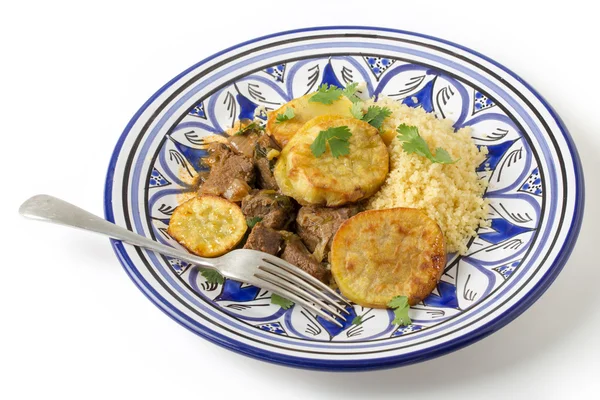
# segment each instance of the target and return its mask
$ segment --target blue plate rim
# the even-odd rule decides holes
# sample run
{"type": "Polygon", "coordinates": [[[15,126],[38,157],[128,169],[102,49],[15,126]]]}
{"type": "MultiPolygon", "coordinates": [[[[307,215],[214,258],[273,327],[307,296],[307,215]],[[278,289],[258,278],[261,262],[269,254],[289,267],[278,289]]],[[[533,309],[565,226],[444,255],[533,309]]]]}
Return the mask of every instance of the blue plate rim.
{"type": "Polygon", "coordinates": [[[437,357],[462,348],[474,343],[495,332],[520,315],[534,303],[550,286],[562,270],[572,252],[581,228],[585,199],[585,188],[582,164],[574,142],[566,126],[554,109],[535,89],[519,76],[503,65],[484,55],[467,47],[447,40],[424,34],[391,28],[341,25],[339,26],[319,26],[283,31],[255,38],[224,49],[206,58],[186,69],[157,90],[140,108],[131,119],[120,136],[110,159],[105,183],[104,200],[104,210],[106,219],[114,223],[114,214],[112,206],[112,191],[115,165],[126,138],[134,124],[153,101],[183,76],[216,57],[241,47],[270,38],[297,33],[328,30],[355,29],[397,33],[427,39],[452,46],[477,56],[505,72],[523,84],[540,102],[547,110],[558,126],[572,155],[576,189],[573,219],[565,240],[552,266],[533,288],[515,305],[494,319],[473,331],[442,344],[406,354],[373,360],[354,360],[350,361],[330,360],[318,360],[284,355],[264,350],[259,350],[228,337],[216,333],[207,328],[200,332],[192,330],[175,317],[165,306],[169,304],[164,298],[164,304],[154,299],[149,292],[152,288],[139,284],[132,275],[135,265],[125,252],[121,241],[111,240],[113,250],[128,275],[134,283],[156,306],[181,325],[210,341],[235,352],[268,362],[300,368],[334,371],[356,371],[382,369],[403,366],[437,357]]]}

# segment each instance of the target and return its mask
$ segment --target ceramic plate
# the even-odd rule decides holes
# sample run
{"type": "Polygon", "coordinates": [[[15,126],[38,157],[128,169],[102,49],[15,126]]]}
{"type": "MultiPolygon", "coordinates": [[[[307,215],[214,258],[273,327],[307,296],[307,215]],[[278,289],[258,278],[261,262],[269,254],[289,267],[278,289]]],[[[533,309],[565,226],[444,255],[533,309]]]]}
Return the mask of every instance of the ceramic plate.
{"type": "Polygon", "coordinates": [[[111,160],[106,183],[105,209],[107,218],[138,233],[164,243],[176,245],[165,232],[172,211],[191,186],[202,158],[206,156],[204,136],[223,132],[241,118],[252,118],[256,110],[277,108],[281,104],[315,90],[322,82],[342,87],[352,82],[366,82],[370,96],[385,95],[411,106],[419,106],[442,117],[452,119],[456,128],[472,126],[475,144],[488,146],[490,156],[478,170],[481,178],[490,181],[486,196],[490,201],[490,228],[481,229],[465,256],[450,255],[444,275],[431,295],[409,311],[414,324],[404,328],[392,324],[392,312],[355,306],[343,328],[332,325],[297,305],[286,311],[270,303],[270,292],[229,280],[222,285],[208,284],[196,268],[178,260],[113,241],[114,250],[132,280],[152,302],[176,321],[201,336],[227,348],[259,359],[299,367],[330,370],[362,370],[404,365],[453,351],[492,333],[523,312],[549,287],[568,258],[580,228],[584,197],[582,170],[574,145],[563,123],[541,96],[515,74],[489,58],[458,45],[424,35],[388,29],[357,27],[321,27],[278,33],[243,43],[206,58],[170,81],[145,103],[132,119],[119,140],[111,160]],[[349,322],[358,314],[365,323],[357,326],[349,322]]]}

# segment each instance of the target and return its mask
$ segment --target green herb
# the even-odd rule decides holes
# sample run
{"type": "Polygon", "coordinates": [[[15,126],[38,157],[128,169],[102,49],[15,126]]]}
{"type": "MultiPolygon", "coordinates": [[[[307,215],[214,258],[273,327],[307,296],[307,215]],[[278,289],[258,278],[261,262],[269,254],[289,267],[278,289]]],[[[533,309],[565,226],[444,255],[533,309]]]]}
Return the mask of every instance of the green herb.
{"type": "Polygon", "coordinates": [[[264,127],[258,123],[256,122],[252,122],[246,126],[241,128],[235,133],[234,134],[235,136],[239,135],[243,135],[251,131],[263,131],[264,127]]]}
{"type": "Polygon", "coordinates": [[[248,217],[250,218],[246,218],[247,225],[249,228],[253,228],[257,223],[263,220],[263,218],[261,217],[248,217]]]}
{"type": "Polygon", "coordinates": [[[326,84],[322,84],[318,89],[318,90],[313,96],[309,98],[309,102],[318,102],[324,104],[329,105],[340,98],[343,93],[342,89],[339,88],[334,85],[329,86],[326,84]]]}
{"type": "Polygon", "coordinates": [[[349,154],[349,142],[348,140],[352,135],[348,126],[342,126],[330,128],[324,131],[320,131],[318,135],[310,147],[312,152],[315,157],[320,157],[326,150],[327,143],[328,143],[332,154],[336,159],[337,157],[349,154]]]}
{"type": "Polygon", "coordinates": [[[225,280],[223,276],[217,271],[212,269],[206,268],[201,268],[200,266],[199,270],[200,268],[201,275],[205,278],[208,283],[215,284],[223,284],[225,280]]]}
{"type": "Polygon", "coordinates": [[[394,317],[393,324],[405,326],[412,324],[412,322],[408,314],[410,307],[408,303],[408,298],[405,296],[397,296],[388,302],[387,306],[394,309],[395,319],[394,317]]]}
{"type": "Polygon", "coordinates": [[[281,114],[277,114],[276,117],[276,123],[281,123],[289,120],[293,118],[294,118],[295,114],[294,109],[289,107],[287,107],[285,112],[281,114]]]}
{"type": "Polygon", "coordinates": [[[363,103],[361,102],[355,102],[350,109],[351,114],[356,118],[362,120],[363,116],[364,116],[363,109],[363,103]]]}
{"type": "Polygon", "coordinates": [[[358,83],[355,82],[348,85],[346,87],[342,92],[342,94],[354,103],[360,102],[361,99],[356,95],[356,93],[358,89],[358,83]]]}
{"type": "Polygon", "coordinates": [[[351,114],[356,118],[364,121],[368,123],[374,127],[380,130],[382,126],[384,119],[388,117],[393,113],[388,107],[370,106],[365,114],[363,111],[363,102],[355,102],[350,109],[351,114]]]}
{"type": "Polygon", "coordinates": [[[284,309],[288,309],[294,305],[295,304],[291,301],[274,293],[273,292],[271,299],[271,304],[278,305],[282,308],[284,309]]]}
{"type": "Polygon", "coordinates": [[[334,85],[323,84],[319,87],[317,92],[313,96],[309,98],[309,102],[317,102],[328,105],[339,99],[342,95],[346,97],[354,103],[359,102],[360,98],[356,94],[358,87],[358,83],[352,83],[348,85],[347,84],[346,88],[342,89],[334,85]]]}
{"type": "Polygon", "coordinates": [[[397,132],[401,134],[396,137],[403,142],[402,146],[405,151],[410,154],[413,153],[427,158],[434,163],[447,164],[457,163],[458,159],[453,161],[447,151],[439,147],[435,150],[436,152],[435,156],[432,154],[425,140],[419,135],[418,128],[414,126],[409,126],[405,124],[398,125],[397,132]]]}
{"type": "Polygon", "coordinates": [[[374,106],[370,106],[365,114],[362,118],[362,120],[368,123],[374,127],[380,129],[385,118],[389,117],[392,112],[389,108],[385,107],[374,106]]]}
{"type": "Polygon", "coordinates": [[[355,325],[359,325],[363,323],[362,316],[357,315],[352,321],[352,324],[355,325]]]}

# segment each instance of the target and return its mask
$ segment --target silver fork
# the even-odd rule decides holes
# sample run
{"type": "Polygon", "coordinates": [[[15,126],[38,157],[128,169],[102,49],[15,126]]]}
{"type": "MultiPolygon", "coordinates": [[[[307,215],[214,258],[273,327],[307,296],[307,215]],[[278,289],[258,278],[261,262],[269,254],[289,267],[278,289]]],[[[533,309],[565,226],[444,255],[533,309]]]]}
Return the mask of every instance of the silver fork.
{"type": "Polygon", "coordinates": [[[234,250],[218,258],[203,258],[152,240],[121,227],[60,199],[47,195],[36,195],[24,202],[19,209],[20,214],[28,218],[50,222],[94,232],[188,262],[192,264],[215,270],[227,278],[251,284],[268,290],[301,305],[340,327],[344,326],[336,318],[346,321],[342,313],[350,314],[340,303],[351,306],[343,297],[326,285],[297,267],[279,258],[266,253],[253,250],[242,249],[234,250]]]}

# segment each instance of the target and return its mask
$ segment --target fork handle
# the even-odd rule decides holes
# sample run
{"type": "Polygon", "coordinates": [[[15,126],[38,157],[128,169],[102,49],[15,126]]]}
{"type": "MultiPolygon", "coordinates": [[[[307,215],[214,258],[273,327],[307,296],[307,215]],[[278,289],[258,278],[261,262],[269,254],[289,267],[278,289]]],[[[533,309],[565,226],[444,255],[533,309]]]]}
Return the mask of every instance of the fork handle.
{"type": "Polygon", "coordinates": [[[49,222],[85,230],[105,235],[133,245],[138,246],[194,264],[217,270],[215,263],[208,259],[192,255],[188,253],[152,240],[128,230],[97,216],[67,202],[52,196],[41,194],[32,197],[24,202],[19,209],[19,213],[23,216],[31,219],[49,222]]]}

